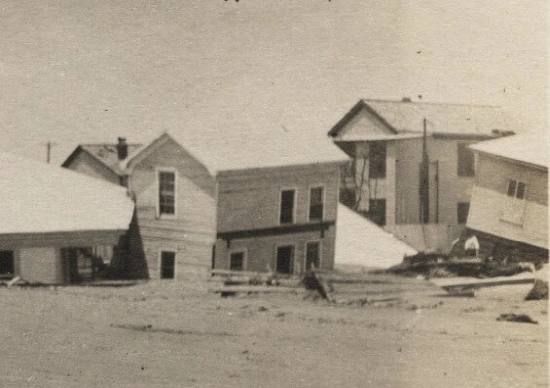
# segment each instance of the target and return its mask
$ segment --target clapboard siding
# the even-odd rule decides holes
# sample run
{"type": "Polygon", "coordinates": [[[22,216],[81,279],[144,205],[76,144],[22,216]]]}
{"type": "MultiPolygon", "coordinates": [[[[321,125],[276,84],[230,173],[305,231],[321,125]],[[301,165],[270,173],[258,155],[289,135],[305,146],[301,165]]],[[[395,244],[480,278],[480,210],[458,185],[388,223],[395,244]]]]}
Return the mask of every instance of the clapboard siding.
{"type": "Polygon", "coordinates": [[[181,279],[187,276],[190,272],[197,273],[197,269],[192,267],[202,268],[199,272],[205,272],[211,264],[211,253],[215,238],[216,216],[216,204],[215,197],[216,187],[215,180],[202,165],[175,142],[169,139],[133,168],[129,182],[130,189],[135,198],[139,228],[150,277],[154,279],[159,277],[159,260],[161,251],[166,250],[176,251],[176,278],[181,279]],[[157,212],[158,191],[157,168],[174,168],[177,172],[177,184],[176,217],[173,219],[159,218],[157,212]]]}
{"type": "Polygon", "coordinates": [[[543,248],[548,249],[548,209],[547,198],[548,176],[547,171],[537,168],[531,168],[499,158],[490,157],[480,153],[477,162],[477,180],[472,199],[467,224],[468,228],[480,231],[507,239],[522,242],[543,248]],[[515,224],[502,219],[503,211],[509,206],[507,194],[508,179],[520,181],[526,183],[526,191],[523,224],[515,224]]]}
{"type": "Polygon", "coordinates": [[[309,223],[309,191],[312,186],[322,185],[325,189],[324,216],[325,221],[335,220],[338,197],[339,179],[339,167],[335,165],[322,166],[313,165],[308,168],[289,167],[278,169],[267,169],[262,172],[251,172],[247,177],[240,174],[231,175],[225,174],[219,178],[218,197],[218,232],[232,231],[274,227],[279,225],[280,193],[282,189],[295,189],[296,224],[309,223]]]}

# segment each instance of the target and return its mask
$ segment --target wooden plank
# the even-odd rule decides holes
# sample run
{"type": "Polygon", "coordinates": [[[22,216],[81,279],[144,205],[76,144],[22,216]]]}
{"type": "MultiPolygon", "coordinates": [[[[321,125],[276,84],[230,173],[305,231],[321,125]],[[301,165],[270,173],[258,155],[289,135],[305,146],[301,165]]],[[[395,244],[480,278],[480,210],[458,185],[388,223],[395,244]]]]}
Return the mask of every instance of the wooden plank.
{"type": "Polygon", "coordinates": [[[505,285],[510,285],[534,283],[534,274],[528,274],[521,276],[486,278],[482,279],[472,278],[443,278],[431,279],[432,283],[444,289],[463,288],[475,288],[496,286],[505,285]]]}
{"type": "Polygon", "coordinates": [[[223,286],[225,287],[214,288],[208,291],[216,293],[303,293],[307,290],[300,288],[291,287],[269,286],[223,286]]]}

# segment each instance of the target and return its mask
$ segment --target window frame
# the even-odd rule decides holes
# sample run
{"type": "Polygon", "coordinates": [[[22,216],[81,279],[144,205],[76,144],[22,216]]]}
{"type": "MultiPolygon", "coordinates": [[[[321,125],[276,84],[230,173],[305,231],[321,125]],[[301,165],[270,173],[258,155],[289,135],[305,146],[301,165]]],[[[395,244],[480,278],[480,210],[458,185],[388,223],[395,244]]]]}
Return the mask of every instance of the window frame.
{"type": "Polygon", "coordinates": [[[294,275],[295,273],[296,261],[296,244],[288,243],[285,242],[283,243],[276,244],[275,251],[274,261],[274,265],[273,270],[275,274],[286,276],[284,275],[294,275]],[[281,273],[277,271],[278,255],[279,249],[285,247],[291,247],[292,249],[291,266],[291,270],[289,274],[283,273],[281,273]]]}
{"type": "Polygon", "coordinates": [[[243,272],[247,271],[248,259],[248,250],[245,248],[238,248],[240,249],[235,249],[230,251],[229,254],[227,268],[228,270],[238,272],[240,271],[243,272]],[[243,260],[242,269],[240,270],[232,270],[231,267],[231,259],[232,255],[240,253],[244,254],[243,255],[243,260]]]}
{"type": "Polygon", "coordinates": [[[164,249],[164,248],[159,251],[158,269],[159,271],[159,277],[157,277],[161,280],[175,280],[177,277],[177,250],[173,249],[164,249]],[[173,276],[172,278],[168,278],[162,277],[162,269],[163,253],[173,253],[174,255],[174,259],[173,276]]]}
{"type": "Polygon", "coordinates": [[[284,187],[279,190],[279,194],[278,215],[278,226],[291,225],[296,224],[298,193],[296,187],[284,187]],[[283,203],[282,204],[283,196],[284,191],[293,191],[294,193],[293,198],[292,221],[288,222],[281,222],[282,215],[283,203]]]}
{"type": "Polygon", "coordinates": [[[308,222],[323,222],[325,218],[326,191],[325,185],[323,184],[314,184],[316,185],[311,185],[309,186],[308,195],[308,222]],[[311,217],[312,203],[312,190],[314,189],[322,189],[321,203],[319,204],[322,206],[321,211],[321,215],[320,219],[312,219],[311,217]]]}
{"type": "Polygon", "coordinates": [[[303,271],[306,272],[308,271],[307,264],[307,249],[309,244],[313,243],[317,243],[319,247],[318,255],[319,267],[316,269],[321,269],[322,265],[322,259],[323,241],[318,239],[316,240],[309,240],[305,242],[304,247],[304,256],[303,271]]]}
{"type": "Polygon", "coordinates": [[[178,170],[173,167],[155,167],[156,193],[156,215],[157,219],[176,219],[178,216],[178,170]],[[160,177],[161,173],[170,173],[174,174],[174,214],[166,213],[161,213],[161,206],[160,177]]]}

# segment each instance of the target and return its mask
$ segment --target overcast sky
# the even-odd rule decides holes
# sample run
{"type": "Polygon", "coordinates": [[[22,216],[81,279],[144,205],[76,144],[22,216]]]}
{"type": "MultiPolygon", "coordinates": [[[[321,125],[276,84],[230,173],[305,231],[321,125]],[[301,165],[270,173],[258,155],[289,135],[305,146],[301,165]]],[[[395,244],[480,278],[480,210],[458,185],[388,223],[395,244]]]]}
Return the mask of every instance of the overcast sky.
{"type": "Polygon", "coordinates": [[[259,130],[265,123],[322,136],[361,98],[401,99],[404,95],[421,101],[503,105],[528,130],[545,130],[547,114],[548,1],[544,0],[467,0],[462,2],[435,0],[300,0],[272,1],[174,0],[142,1],[136,0],[0,0],[0,148],[45,160],[46,141],[54,141],[53,160],[60,163],[77,143],[116,141],[117,136],[126,136],[129,141],[144,141],[162,132],[183,126],[197,128],[205,127],[228,131],[237,125],[259,130]]]}

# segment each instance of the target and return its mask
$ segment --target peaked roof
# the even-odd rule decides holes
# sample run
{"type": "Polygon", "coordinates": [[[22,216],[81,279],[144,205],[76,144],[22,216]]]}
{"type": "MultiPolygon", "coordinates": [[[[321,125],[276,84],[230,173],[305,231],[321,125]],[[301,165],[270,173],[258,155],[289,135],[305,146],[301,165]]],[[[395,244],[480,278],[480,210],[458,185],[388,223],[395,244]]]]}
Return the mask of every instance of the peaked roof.
{"type": "Polygon", "coordinates": [[[530,164],[548,169],[549,161],[549,139],[547,133],[535,133],[531,134],[509,136],[493,140],[483,141],[469,147],[475,151],[493,155],[512,160],[530,164]]]}
{"type": "Polygon", "coordinates": [[[404,257],[416,254],[416,250],[383,229],[374,223],[339,203],[336,232],[335,265],[348,264],[370,267],[387,268],[402,262],[404,257]]]}
{"type": "Polygon", "coordinates": [[[41,233],[102,230],[107,231],[128,229],[133,214],[134,204],[127,194],[125,188],[60,167],[31,160],[5,153],[0,153],[0,200],[2,204],[0,208],[0,234],[23,233],[41,233]]]}
{"type": "MultiPolygon", "coordinates": [[[[72,160],[81,152],[85,152],[87,153],[111,171],[118,175],[123,175],[124,173],[120,166],[120,161],[118,158],[117,147],[117,143],[100,143],[96,144],[83,144],[78,146],[69,156],[62,165],[64,167],[71,163],[72,160]]],[[[130,154],[140,147],[142,144],[128,144],[128,154],[130,154]]]]}
{"type": "Polygon", "coordinates": [[[247,131],[243,128],[234,130],[173,130],[164,133],[146,145],[138,149],[120,164],[121,168],[125,168],[129,162],[163,136],[169,136],[204,165],[213,176],[222,171],[227,171],[303,165],[329,163],[344,163],[349,161],[349,157],[328,139],[324,136],[313,137],[294,132],[289,132],[282,127],[271,130],[247,131]]]}
{"type": "Polygon", "coordinates": [[[440,103],[418,102],[412,102],[408,100],[391,100],[361,99],[329,132],[329,136],[338,136],[347,123],[364,108],[388,126],[389,129],[400,133],[407,132],[423,132],[423,120],[427,118],[427,132],[436,134],[492,136],[494,130],[519,132],[521,128],[508,116],[502,108],[495,106],[440,103]]]}

